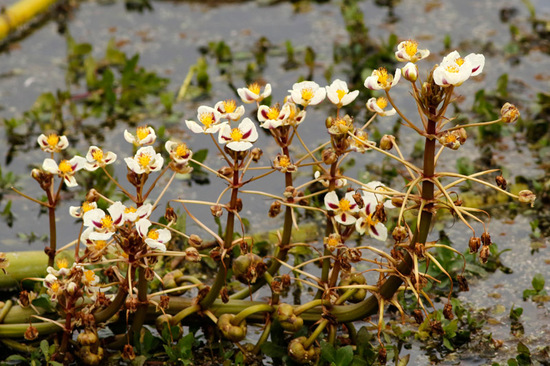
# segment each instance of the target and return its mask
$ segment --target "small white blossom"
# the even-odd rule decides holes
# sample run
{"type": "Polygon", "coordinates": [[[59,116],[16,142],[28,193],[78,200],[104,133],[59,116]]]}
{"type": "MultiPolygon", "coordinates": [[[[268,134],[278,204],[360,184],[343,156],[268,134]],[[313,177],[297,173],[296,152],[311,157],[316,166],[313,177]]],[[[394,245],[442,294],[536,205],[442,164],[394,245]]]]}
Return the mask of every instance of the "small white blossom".
{"type": "Polygon", "coordinates": [[[234,151],[244,151],[250,149],[253,145],[252,143],[258,139],[258,134],[255,125],[249,118],[244,118],[237,128],[232,128],[227,124],[223,126],[219,133],[218,142],[221,144],[225,144],[230,149],[234,151]]]}
{"type": "Polygon", "coordinates": [[[164,160],[160,154],[155,152],[154,148],[151,146],[147,146],[139,149],[133,158],[126,158],[124,159],[129,169],[138,174],[148,174],[152,172],[161,170],[164,160]]]}
{"type": "Polygon", "coordinates": [[[117,158],[116,154],[112,152],[105,152],[97,146],[90,146],[90,147],[86,156],[87,163],[85,169],[89,171],[94,171],[100,167],[104,167],[115,162],[117,158]]]}
{"type": "Polygon", "coordinates": [[[326,194],[324,200],[327,210],[334,212],[334,217],[337,222],[344,225],[350,225],[356,222],[356,218],[352,215],[360,210],[353,197],[353,192],[347,192],[344,198],[339,200],[336,192],[332,191],[326,194]]]}
{"type": "Polygon", "coordinates": [[[127,130],[124,131],[124,137],[127,142],[133,144],[137,146],[150,145],[154,143],[156,139],[156,134],[152,127],[145,126],[141,126],[136,129],[136,135],[133,135],[127,130]]]}
{"type": "Polygon", "coordinates": [[[369,111],[377,113],[381,116],[391,116],[395,114],[396,112],[397,111],[393,108],[386,110],[385,109],[388,105],[388,101],[387,99],[383,97],[378,97],[380,98],[371,98],[367,101],[366,106],[369,111]]]}
{"type": "Polygon", "coordinates": [[[59,152],[67,148],[69,144],[68,140],[66,136],[59,136],[54,133],[48,135],[42,134],[36,139],[40,147],[43,151],[52,153],[55,152],[59,152]]]}
{"type": "Polygon", "coordinates": [[[52,159],[48,158],[44,160],[42,168],[46,171],[52,174],[55,174],[62,178],[67,186],[68,187],[74,187],[79,185],[74,177],[75,173],[85,167],[86,159],[80,156],[76,156],[69,160],[63,160],[58,164],[52,159]]]}
{"type": "Polygon", "coordinates": [[[346,82],[339,79],[335,79],[331,84],[331,85],[326,87],[326,91],[327,97],[330,101],[332,103],[340,107],[347,105],[354,101],[360,92],[357,90],[350,92],[346,82]]]}
{"type": "Polygon", "coordinates": [[[379,221],[375,216],[375,211],[378,204],[378,201],[375,194],[366,192],[362,198],[364,203],[364,207],[359,211],[360,217],[356,222],[356,230],[361,234],[368,233],[372,237],[378,240],[383,241],[387,240],[387,229],[384,224],[379,221]]]}
{"type": "Polygon", "coordinates": [[[136,228],[139,234],[144,240],[146,244],[154,250],[166,251],[166,243],[170,241],[171,237],[170,231],[166,229],[154,229],[148,230],[152,223],[146,219],[140,219],[136,224],[136,228]]]}
{"type": "Polygon", "coordinates": [[[301,105],[305,107],[310,105],[314,105],[318,104],[325,99],[326,93],[326,89],[321,87],[316,83],[312,81],[305,81],[293,84],[292,90],[289,90],[291,99],[293,103],[301,105]]]}
{"type": "Polygon", "coordinates": [[[426,49],[418,49],[418,42],[412,40],[408,40],[402,42],[398,45],[397,50],[395,53],[396,58],[400,61],[405,62],[410,62],[415,63],[420,60],[429,56],[430,51],[426,49]]]}
{"type": "Polygon", "coordinates": [[[215,104],[214,108],[219,112],[222,119],[226,119],[230,121],[237,121],[242,117],[245,112],[245,108],[241,105],[242,106],[237,107],[235,100],[228,100],[224,101],[221,101],[215,104]]]}
{"type": "Polygon", "coordinates": [[[401,75],[401,69],[396,69],[395,75],[388,74],[387,70],[383,67],[382,67],[373,71],[371,76],[367,77],[364,84],[366,88],[373,90],[388,90],[395,86],[400,79],[401,75]]]}
{"type": "Polygon", "coordinates": [[[249,103],[260,102],[264,99],[271,95],[271,86],[269,83],[265,85],[264,92],[260,94],[261,90],[259,83],[254,83],[245,88],[237,88],[237,92],[243,102],[248,104],[249,103]]]}
{"type": "Polygon", "coordinates": [[[224,123],[220,123],[221,115],[217,110],[211,107],[205,106],[200,106],[197,111],[197,118],[200,124],[192,120],[185,120],[186,125],[192,132],[197,133],[204,133],[206,134],[217,133],[224,123]]]}
{"type": "Polygon", "coordinates": [[[484,67],[485,59],[482,54],[470,54],[462,59],[457,51],[453,51],[443,59],[442,63],[434,70],[433,75],[434,82],[438,85],[443,87],[447,87],[451,85],[455,86],[459,86],[471,76],[475,76],[481,73],[484,67]]]}

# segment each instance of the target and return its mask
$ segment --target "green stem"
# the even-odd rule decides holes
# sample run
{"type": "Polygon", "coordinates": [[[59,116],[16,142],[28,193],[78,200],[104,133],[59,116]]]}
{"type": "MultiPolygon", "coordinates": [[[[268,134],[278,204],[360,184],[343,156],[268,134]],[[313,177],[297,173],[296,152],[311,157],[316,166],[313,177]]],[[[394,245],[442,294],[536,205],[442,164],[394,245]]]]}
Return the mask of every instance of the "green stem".
{"type": "Polygon", "coordinates": [[[249,316],[256,313],[261,312],[268,312],[270,313],[274,311],[274,309],[272,306],[265,304],[258,304],[260,305],[255,305],[247,308],[238,313],[231,321],[231,324],[236,325],[238,325],[249,316]]]}
{"type": "Polygon", "coordinates": [[[176,324],[180,322],[185,318],[190,315],[200,310],[201,309],[200,305],[196,304],[182,310],[173,317],[171,321],[171,324],[176,324]]]}
{"type": "Polygon", "coordinates": [[[0,322],[1,324],[4,320],[6,316],[12,307],[13,303],[12,300],[7,300],[2,308],[0,312],[0,322]]]}

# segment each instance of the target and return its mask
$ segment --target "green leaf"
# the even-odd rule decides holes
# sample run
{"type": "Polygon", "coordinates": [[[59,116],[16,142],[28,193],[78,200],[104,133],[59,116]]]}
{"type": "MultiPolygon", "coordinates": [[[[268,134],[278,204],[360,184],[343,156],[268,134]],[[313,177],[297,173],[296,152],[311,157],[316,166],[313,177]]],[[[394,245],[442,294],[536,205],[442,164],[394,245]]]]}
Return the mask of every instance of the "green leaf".
{"type": "Polygon", "coordinates": [[[454,348],[451,343],[449,339],[447,338],[443,338],[443,344],[446,348],[450,350],[454,350],[454,348]]]}
{"type": "Polygon", "coordinates": [[[518,341],[517,349],[518,353],[525,355],[531,356],[530,355],[530,351],[528,347],[523,343],[520,341],[519,343],[518,341]]]}
{"type": "Polygon", "coordinates": [[[262,343],[261,349],[262,353],[269,357],[277,359],[278,358],[282,358],[287,355],[287,349],[284,347],[277,345],[272,342],[267,342],[263,344],[262,343]]]}
{"type": "Polygon", "coordinates": [[[41,307],[49,312],[53,312],[54,308],[47,294],[42,294],[32,301],[32,304],[37,307],[41,307]]]}
{"type": "Polygon", "coordinates": [[[539,292],[543,290],[545,285],[545,280],[543,275],[539,273],[538,273],[533,277],[532,284],[533,288],[538,292],[539,292]]]}
{"type": "Polygon", "coordinates": [[[516,308],[515,309],[513,305],[510,311],[510,318],[514,321],[518,321],[521,316],[523,312],[523,308],[520,307],[516,308]]]}
{"type": "Polygon", "coordinates": [[[336,365],[341,366],[346,366],[350,365],[353,359],[353,349],[351,345],[346,346],[338,348],[336,352],[336,365]]]}
{"type": "Polygon", "coordinates": [[[11,355],[6,358],[6,361],[10,361],[19,362],[19,361],[23,362],[27,362],[27,358],[21,355],[13,354],[15,355],[11,355]]]}
{"type": "Polygon", "coordinates": [[[336,363],[337,358],[336,355],[336,351],[333,345],[327,342],[323,341],[321,341],[321,359],[331,363],[336,363]]]}

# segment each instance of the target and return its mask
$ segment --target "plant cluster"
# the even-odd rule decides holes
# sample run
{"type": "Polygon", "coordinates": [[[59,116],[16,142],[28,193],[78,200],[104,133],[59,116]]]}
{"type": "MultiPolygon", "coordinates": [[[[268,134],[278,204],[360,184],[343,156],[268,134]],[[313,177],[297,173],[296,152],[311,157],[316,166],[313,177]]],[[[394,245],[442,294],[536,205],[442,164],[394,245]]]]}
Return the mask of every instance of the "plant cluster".
{"type": "Polygon", "coordinates": [[[184,141],[167,140],[162,151],[155,149],[156,131],[148,125],[124,133],[124,138],[134,149],[124,160],[127,183],[113,174],[112,165],[120,161],[115,153],[92,145],[85,156],[66,157],[67,137],[53,133],[39,135],[37,144],[50,156],[31,174],[47,197],[45,202],[19,192],[48,211],[50,227],[47,276],[33,279],[40,285],[33,291],[22,291],[17,304],[1,310],[5,324],[0,324],[0,337],[34,339],[52,334],[47,360],[68,363],[78,359],[89,366],[99,364],[112,350],[121,349],[125,361],[152,354],[155,342],[163,342],[168,362],[193,357],[193,334],[201,330],[211,346],[223,338],[229,350],[220,349],[220,358],[232,357],[236,363],[254,363],[272,348],[285,346],[285,361],[303,364],[341,360],[352,360],[351,347],[364,344],[355,328],[358,320],[374,321],[379,345],[376,358],[385,364],[388,354],[382,337],[387,307],[397,309],[404,319],[414,319],[424,336],[437,336],[449,348],[457,333],[456,312],[450,299],[454,284],[467,291],[467,278],[446,268],[434,252],[446,250],[463,255],[448,245],[428,238],[438,210],[448,210],[472,232],[462,238],[484,263],[491,253],[491,238],[486,226],[487,212],[463,204],[456,189],[465,182],[480,183],[522,202],[533,203],[535,195],[527,189],[516,195],[506,191],[506,180],[499,174],[494,184],[480,178],[497,170],[479,171],[468,175],[438,170],[440,155],[461,148],[467,140],[466,128],[517,121],[520,112],[511,104],[505,103],[497,120],[456,125],[446,113],[460,85],[483,71],[485,56],[475,53],[462,58],[456,50],[450,53],[421,80],[417,63],[431,54],[412,40],[400,42],[394,57],[407,65],[391,73],[385,68],[374,69],[363,85],[381,96],[369,99],[365,105],[372,115],[364,124],[342,110],[357,98],[359,91],[349,89],[346,82],[337,79],[324,88],[312,81],[295,82],[284,101],[269,105],[263,103],[271,94],[271,85],[254,83],[237,91],[242,103],[256,107],[256,121],[245,116],[245,107],[234,100],[223,100],[212,106],[199,106],[195,118],[184,121],[189,130],[212,143],[224,165],[216,170],[197,158],[184,141]],[[97,189],[88,190],[80,207],[71,207],[70,214],[81,221],[79,236],[60,249],[56,237],[56,221],[64,187],[77,187],[80,170],[102,171],[124,196],[124,200],[116,200],[97,189]],[[388,187],[378,181],[364,182],[342,173],[342,166],[351,155],[366,157],[377,152],[403,165],[403,187],[388,187]],[[277,240],[260,249],[245,229],[244,209],[247,195],[259,195],[271,201],[268,217],[284,216],[277,240]],[[398,139],[386,134],[377,142],[369,139],[368,128],[376,117],[398,115],[403,125],[424,139],[422,167],[405,160],[398,139]],[[223,181],[226,187],[217,195],[205,200],[174,199],[164,206],[163,198],[179,174],[188,174],[197,166],[223,181]],[[324,239],[316,243],[297,242],[293,237],[303,211],[323,217],[324,239]],[[441,281],[428,273],[432,265],[449,279],[449,296],[441,309],[432,302],[428,284],[441,281]],[[391,97],[396,86],[407,82],[418,111],[417,121],[400,109],[391,97]],[[299,131],[301,123],[316,123],[327,131],[328,141],[316,147],[307,146],[299,131]],[[324,100],[335,106],[324,122],[307,121],[309,111],[324,100]],[[272,137],[280,151],[267,158],[258,145],[259,127],[272,137]],[[190,234],[179,228],[177,206],[204,231],[204,235],[190,234]],[[217,230],[193,214],[192,205],[207,205],[221,229],[217,230]],[[277,193],[248,189],[249,184],[278,177],[282,183],[277,193]],[[290,288],[304,286],[312,290],[301,304],[291,304],[286,295],[290,288]],[[205,280],[196,269],[199,262],[212,267],[215,273],[213,280],[205,280]],[[307,181],[297,183],[296,171],[315,171],[307,181]],[[249,326],[256,323],[260,331],[253,344],[249,326]],[[403,292],[413,299],[413,306],[402,307],[403,292]],[[175,237],[185,240],[182,248],[175,247],[175,237]],[[260,290],[266,301],[251,300],[260,290]],[[305,260],[297,258],[306,250],[312,254],[305,260]],[[384,244],[390,237],[393,243],[389,251],[384,244]],[[71,252],[74,262],[61,252],[71,252]]]}

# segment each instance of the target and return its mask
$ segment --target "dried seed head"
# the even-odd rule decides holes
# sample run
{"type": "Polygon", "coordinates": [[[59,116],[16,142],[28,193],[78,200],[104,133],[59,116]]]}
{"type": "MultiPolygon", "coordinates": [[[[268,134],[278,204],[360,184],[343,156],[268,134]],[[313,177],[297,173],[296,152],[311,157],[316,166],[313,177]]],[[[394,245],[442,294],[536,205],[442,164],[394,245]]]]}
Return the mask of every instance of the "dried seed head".
{"type": "Polygon", "coordinates": [[[235,203],[235,210],[238,212],[242,211],[243,206],[243,202],[241,198],[237,198],[236,202],[235,203]]]}
{"type": "Polygon", "coordinates": [[[139,303],[138,299],[135,297],[129,297],[126,301],[126,307],[129,312],[132,313],[136,311],[139,303]]]}
{"type": "Polygon", "coordinates": [[[259,148],[256,147],[251,150],[251,157],[254,162],[258,162],[263,154],[263,151],[259,148]]]}
{"type": "Polygon", "coordinates": [[[501,175],[497,176],[496,176],[495,180],[498,187],[506,191],[507,183],[503,176],[501,175]]]}
{"type": "Polygon", "coordinates": [[[85,200],[85,201],[90,202],[96,202],[100,199],[100,195],[98,191],[92,188],[93,189],[90,189],[86,195],[85,200]]]}
{"type": "Polygon", "coordinates": [[[30,303],[29,292],[25,290],[24,290],[20,292],[19,297],[19,301],[18,301],[21,307],[25,308],[29,306],[30,303]]]}
{"type": "Polygon", "coordinates": [[[470,254],[477,253],[477,252],[481,246],[481,239],[478,237],[471,237],[469,241],[469,248],[470,254]]]}
{"type": "Polygon", "coordinates": [[[36,327],[32,326],[32,323],[26,330],[24,333],[24,338],[29,341],[31,341],[37,338],[39,334],[39,333],[36,327]]]}
{"type": "Polygon", "coordinates": [[[430,323],[431,330],[435,333],[439,335],[443,335],[444,334],[444,330],[440,321],[435,320],[431,320],[430,323]]]}
{"type": "Polygon", "coordinates": [[[281,276],[281,281],[283,285],[284,290],[285,289],[289,287],[291,283],[291,279],[289,275],[287,274],[285,274],[281,276]]]}
{"type": "Polygon", "coordinates": [[[384,203],[382,202],[380,202],[376,207],[373,217],[374,216],[379,222],[384,223],[388,220],[387,219],[386,213],[384,207],[384,203]]]}
{"type": "Polygon", "coordinates": [[[282,282],[278,280],[273,280],[271,283],[271,288],[274,294],[280,294],[283,289],[282,284],[282,282]]]}
{"type": "Polygon", "coordinates": [[[466,141],[468,136],[466,130],[463,128],[461,128],[457,130],[457,134],[460,144],[463,145],[466,141]]]}
{"type": "Polygon", "coordinates": [[[424,317],[423,313],[421,309],[415,309],[413,312],[413,316],[417,324],[422,324],[423,320],[424,322],[424,317]]]}
{"type": "Polygon", "coordinates": [[[166,209],[164,217],[169,222],[173,222],[177,221],[177,214],[176,214],[174,209],[170,206],[169,205],[166,209]]]}
{"type": "Polygon", "coordinates": [[[185,250],[185,256],[186,260],[193,262],[197,262],[201,260],[200,254],[199,253],[197,249],[193,247],[190,247],[185,250]]]}
{"type": "Polygon", "coordinates": [[[446,303],[443,310],[443,314],[446,320],[452,320],[454,317],[453,311],[453,307],[451,303],[446,303]]]}
{"type": "Polygon", "coordinates": [[[221,291],[220,294],[221,299],[224,304],[229,302],[229,297],[227,287],[224,286],[221,291]]]}
{"type": "Polygon", "coordinates": [[[322,153],[322,157],[323,163],[325,163],[327,165],[331,165],[337,162],[338,158],[338,156],[334,150],[333,148],[326,148],[322,153]]]}
{"type": "Polygon", "coordinates": [[[513,104],[506,102],[501,109],[500,114],[501,112],[501,120],[506,123],[512,123],[516,122],[519,118],[520,117],[520,113],[518,109],[513,104]]]}
{"type": "Polygon", "coordinates": [[[359,208],[363,208],[364,206],[364,201],[360,193],[356,192],[357,193],[353,194],[353,198],[356,203],[359,207],[359,208]]]}
{"type": "Polygon", "coordinates": [[[218,170],[218,174],[227,178],[232,178],[234,173],[234,171],[231,167],[227,166],[224,166],[218,170]]]}
{"type": "Polygon", "coordinates": [[[385,365],[387,362],[387,352],[385,347],[381,345],[381,346],[378,352],[378,362],[383,365],[385,365]]]}
{"type": "Polygon", "coordinates": [[[479,254],[479,258],[481,263],[484,264],[486,263],[490,255],[490,249],[489,245],[483,245],[481,249],[479,254]]]}
{"type": "Polygon", "coordinates": [[[383,150],[391,150],[393,147],[393,141],[394,137],[390,135],[384,135],[381,140],[380,143],[380,148],[383,150]]]}
{"type": "Polygon", "coordinates": [[[274,201],[271,205],[269,210],[268,215],[271,218],[273,218],[280,214],[281,210],[281,202],[277,201],[274,201]]]}
{"type": "Polygon", "coordinates": [[[213,205],[210,207],[211,213],[213,216],[218,218],[222,216],[223,212],[223,208],[221,205],[217,204],[218,205],[213,205]]]}
{"type": "Polygon", "coordinates": [[[159,309],[165,310],[169,308],[170,297],[166,295],[162,295],[160,296],[159,309]]]}
{"type": "Polygon", "coordinates": [[[466,292],[469,291],[469,287],[467,279],[463,276],[461,275],[457,275],[457,279],[459,286],[460,291],[466,292]]]}
{"type": "Polygon", "coordinates": [[[523,203],[528,203],[532,206],[530,207],[534,207],[534,202],[536,198],[536,195],[532,192],[529,190],[523,190],[518,193],[519,198],[519,201],[523,203]]]}
{"type": "Polygon", "coordinates": [[[487,246],[491,245],[491,238],[489,233],[485,232],[481,235],[481,240],[482,244],[487,246]]]}
{"type": "Polygon", "coordinates": [[[203,241],[202,240],[198,235],[195,234],[191,234],[188,240],[188,244],[192,246],[193,247],[199,247],[201,246],[203,241]]]}
{"type": "Polygon", "coordinates": [[[295,188],[291,186],[287,186],[284,191],[283,194],[284,197],[291,202],[291,199],[297,195],[297,192],[295,188]]]}

